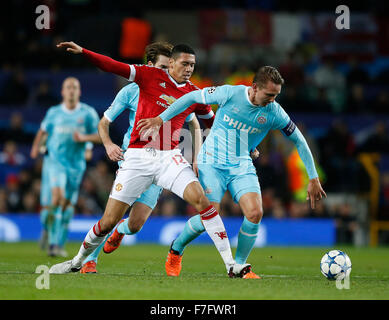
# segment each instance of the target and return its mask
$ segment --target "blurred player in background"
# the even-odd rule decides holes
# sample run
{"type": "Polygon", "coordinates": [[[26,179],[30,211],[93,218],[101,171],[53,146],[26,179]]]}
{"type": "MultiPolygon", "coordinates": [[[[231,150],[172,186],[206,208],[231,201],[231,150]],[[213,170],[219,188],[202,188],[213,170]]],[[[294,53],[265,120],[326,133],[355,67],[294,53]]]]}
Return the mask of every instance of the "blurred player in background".
{"type": "MultiPolygon", "coordinates": [[[[123,155],[128,147],[134,123],[139,97],[139,86],[135,83],[130,83],[121,89],[110,106],[105,112],[99,123],[99,133],[108,156],[110,160],[118,162],[119,168],[123,162],[123,155]],[[113,143],[109,135],[109,125],[125,110],[129,110],[129,127],[123,138],[123,142],[121,147],[113,143]]],[[[156,205],[162,188],[152,184],[133,204],[128,218],[119,223],[113,236],[107,238],[85,259],[80,273],[96,273],[98,268],[96,268],[98,256],[103,247],[105,253],[110,253],[119,247],[124,235],[133,235],[140,231],[156,205]]],[[[163,69],[168,69],[173,44],[157,42],[147,46],[145,50],[147,65],[163,69]]],[[[195,147],[193,159],[196,159],[201,146],[201,138],[200,125],[193,113],[187,117],[186,121],[192,134],[192,141],[195,147]]],[[[214,116],[213,112],[207,116],[212,121],[214,116]]],[[[205,115],[199,115],[204,117],[205,115]]]]}
{"type": "MultiPolygon", "coordinates": [[[[64,80],[61,93],[63,98],[62,103],[49,109],[34,140],[31,151],[31,158],[37,158],[42,139],[47,135],[47,155],[44,160],[45,164],[44,171],[44,187],[49,186],[51,204],[47,211],[43,210],[41,219],[45,221],[48,229],[49,255],[54,256],[58,255],[65,256],[64,246],[67,239],[68,227],[74,212],[74,207],[77,202],[79,189],[86,166],[85,154],[87,142],[101,143],[97,130],[99,118],[97,113],[92,107],[80,102],[81,90],[79,80],[73,77],[69,77],[64,80]],[[52,216],[52,223],[47,223],[47,219],[52,216]]],[[[42,206],[48,203],[47,196],[43,200],[42,206]]]]}
{"type": "MultiPolygon", "coordinates": [[[[310,201],[313,210],[316,202],[326,195],[320,183],[312,155],[304,137],[285,111],[275,100],[280,91],[284,81],[278,71],[274,67],[266,66],[258,69],[251,86],[237,85],[226,85],[218,87],[211,87],[189,93],[177,100],[165,111],[155,118],[139,120],[138,125],[139,130],[159,131],[159,127],[185,110],[194,103],[215,104],[219,105],[214,124],[202,147],[198,158],[199,178],[208,198],[215,208],[219,211],[222,198],[225,192],[229,190],[235,202],[239,204],[244,215],[244,219],[239,232],[234,268],[238,265],[245,265],[250,252],[254,246],[263,212],[261,194],[259,183],[255,168],[250,157],[250,152],[254,150],[265,137],[270,130],[279,130],[294,143],[304,164],[310,179],[307,189],[307,197],[310,201]]],[[[187,223],[184,230],[172,244],[169,254],[172,258],[170,263],[166,263],[166,272],[173,276],[178,276],[181,269],[181,259],[185,246],[202,233],[205,229],[195,221],[199,218],[193,217],[187,223]]],[[[242,277],[253,278],[259,278],[250,268],[249,272],[242,277]]]]}
{"type": "MultiPolygon", "coordinates": [[[[49,162],[47,148],[46,144],[47,138],[47,133],[45,133],[40,140],[39,153],[43,156],[42,163],[41,175],[40,194],[40,219],[42,230],[40,239],[39,243],[42,250],[46,250],[48,246],[48,235],[49,227],[53,222],[54,216],[53,214],[49,215],[51,203],[51,191],[49,175],[48,162],[49,162]]],[[[90,141],[86,145],[85,157],[86,161],[90,161],[93,155],[92,148],[93,150],[93,145],[90,141]]],[[[31,157],[35,159],[37,157],[36,150],[32,149],[31,157]]],[[[62,254],[66,253],[62,250],[59,250],[58,254],[62,254]]],[[[37,133],[34,139],[37,139],[39,133],[37,133]]],[[[51,254],[54,255],[53,251],[51,254]]]]}
{"type": "Polygon", "coordinates": [[[209,105],[195,104],[175,118],[159,132],[158,137],[145,135],[140,136],[137,123],[140,119],[157,116],[167,108],[178,98],[188,92],[199,89],[188,81],[193,73],[195,62],[195,54],[192,48],[186,45],[178,45],[173,48],[168,71],[146,66],[129,65],[82,48],[73,42],[64,42],[56,46],[60,48],[65,48],[69,52],[76,54],[81,54],[104,71],[115,73],[137,83],[140,89],[138,107],[136,114],[134,128],[132,132],[129,147],[124,156],[125,160],[118,172],[103,216],[88,233],[77,255],[71,260],[52,266],[49,272],[61,274],[80,270],[83,262],[88,255],[103,242],[105,237],[121,219],[126,211],[145,190],[153,183],[171,191],[189,203],[200,213],[201,221],[222,257],[229,276],[234,277],[241,273],[233,271],[234,261],[224,225],[216,209],[211,205],[190,165],[176,148],[179,144],[180,130],[187,116],[197,110],[211,110],[209,105]]]}

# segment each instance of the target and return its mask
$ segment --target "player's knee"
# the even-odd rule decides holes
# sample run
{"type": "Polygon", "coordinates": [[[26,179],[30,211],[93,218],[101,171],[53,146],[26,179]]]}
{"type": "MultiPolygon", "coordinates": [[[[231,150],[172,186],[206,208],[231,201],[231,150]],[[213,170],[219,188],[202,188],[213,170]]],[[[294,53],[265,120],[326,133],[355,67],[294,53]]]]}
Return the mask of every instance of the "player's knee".
{"type": "Polygon", "coordinates": [[[206,194],[200,194],[195,198],[193,199],[193,203],[192,205],[199,211],[201,211],[205,209],[210,206],[210,202],[208,198],[204,195],[206,194]]]}
{"type": "Polygon", "coordinates": [[[100,223],[101,233],[106,234],[112,231],[116,225],[117,223],[117,221],[112,218],[105,218],[103,217],[100,221],[100,223]]]}
{"type": "Polygon", "coordinates": [[[263,215],[263,211],[262,207],[254,207],[250,209],[245,213],[247,220],[253,223],[258,224],[261,220],[263,215]]]}

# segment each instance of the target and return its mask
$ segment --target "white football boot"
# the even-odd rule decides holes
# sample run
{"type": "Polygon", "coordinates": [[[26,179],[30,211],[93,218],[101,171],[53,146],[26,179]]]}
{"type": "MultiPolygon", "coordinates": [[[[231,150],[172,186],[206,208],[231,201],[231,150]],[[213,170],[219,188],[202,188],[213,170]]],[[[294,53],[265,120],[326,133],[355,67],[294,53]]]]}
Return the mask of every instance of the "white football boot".
{"type": "Polygon", "coordinates": [[[82,265],[83,264],[77,265],[73,264],[73,260],[69,260],[62,263],[56,264],[52,266],[49,270],[49,274],[64,274],[72,272],[77,272],[81,269],[82,265]]]}

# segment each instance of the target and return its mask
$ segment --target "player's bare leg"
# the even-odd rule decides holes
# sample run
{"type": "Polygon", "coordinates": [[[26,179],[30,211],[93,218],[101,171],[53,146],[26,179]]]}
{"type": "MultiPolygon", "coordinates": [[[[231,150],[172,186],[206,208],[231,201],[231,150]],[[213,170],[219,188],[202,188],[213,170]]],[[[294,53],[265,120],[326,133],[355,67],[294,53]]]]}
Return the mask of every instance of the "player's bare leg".
{"type": "Polygon", "coordinates": [[[210,200],[206,197],[203,189],[198,181],[193,181],[187,185],[184,191],[183,198],[197,210],[200,214],[201,220],[208,234],[212,239],[224,262],[228,273],[235,263],[235,262],[232,256],[230,245],[224,225],[215,207],[211,205],[210,200]]]}
{"type": "Polygon", "coordinates": [[[239,276],[246,279],[252,278],[259,279],[260,277],[255,274],[251,269],[251,265],[246,264],[246,261],[256,241],[259,225],[263,215],[262,206],[262,200],[260,194],[253,192],[248,192],[240,197],[239,204],[245,217],[239,232],[237,249],[235,258],[236,262],[234,268],[238,268],[241,265],[247,265],[240,271],[239,276]]]}
{"type": "Polygon", "coordinates": [[[50,273],[59,274],[79,271],[85,258],[99,246],[104,241],[105,237],[115,226],[123,216],[129,207],[130,206],[126,203],[109,197],[103,217],[89,230],[81,246],[77,255],[71,260],[52,266],[49,271],[50,273]]]}
{"type": "MultiPolygon", "coordinates": [[[[184,229],[177,238],[173,241],[169,250],[165,265],[166,274],[169,276],[179,276],[182,268],[182,257],[185,247],[191,242],[203,233],[205,230],[204,226],[201,220],[200,215],[195,215],[188,220],[185,225],[184,229]]],[[[216,211],[220,212],[220,204],[216,202],[211,202],[211,205],[215,207],[216,211]]]]}
{"type": "Polygon", "coordinates": [[[143,203],[139,202],[135,202],[132,207],[128,219],[122,220],[109,238],[105,244],[103,249],[105,253],[110,253],[117,249],[120,245],[122,240],[125,235],[131,235],[135,234],[140,231],[144,224],[147,220],[152,212],[152,208],[143,203]]]}

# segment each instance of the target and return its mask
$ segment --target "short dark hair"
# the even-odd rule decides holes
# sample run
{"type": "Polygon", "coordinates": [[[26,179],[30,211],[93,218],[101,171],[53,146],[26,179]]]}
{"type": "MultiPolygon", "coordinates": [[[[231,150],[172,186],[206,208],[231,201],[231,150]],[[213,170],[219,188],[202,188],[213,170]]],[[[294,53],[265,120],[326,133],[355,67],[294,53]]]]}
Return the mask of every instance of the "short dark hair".
{"type": "Polygon", "coordinates": [[[280,85],[284,84],[284,80],[279,72],[276,68],[269,66],[264,66],[260,68],[259,69],[255,75],[253,81],[253,83],[257,83],[257,85],[261,88],[265,87],[268,81],[270,81],[276,84],[280,84],[280,85]]]}
{"type": "Polygon", "coordinates": [[[172,53],[173,45],[169,43],[165,42],[155,42],[150,44],[145,48],[146,62],[151,61],[154,65],[157,61],[159,56],[162,55],[170,58],[172,53]]]}
{"type": "Polygon", "coordinates": [[[192,54],[195,55],[195,51],[189,46],[185,44],[178,44],[173,47],[171,56],[174,60],[175,59],[182,53],[192,54]]]}

